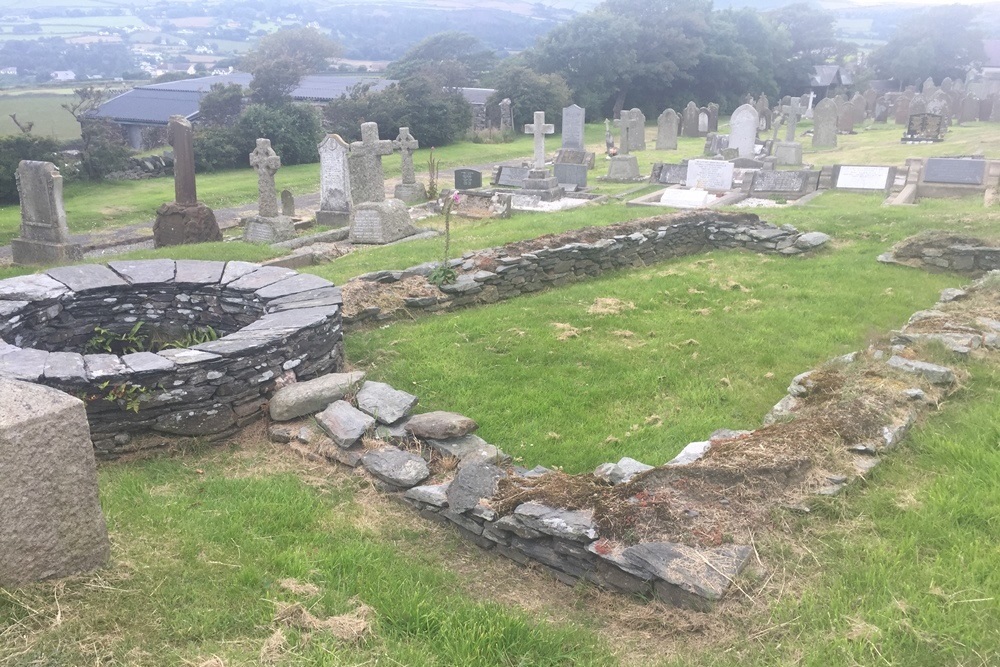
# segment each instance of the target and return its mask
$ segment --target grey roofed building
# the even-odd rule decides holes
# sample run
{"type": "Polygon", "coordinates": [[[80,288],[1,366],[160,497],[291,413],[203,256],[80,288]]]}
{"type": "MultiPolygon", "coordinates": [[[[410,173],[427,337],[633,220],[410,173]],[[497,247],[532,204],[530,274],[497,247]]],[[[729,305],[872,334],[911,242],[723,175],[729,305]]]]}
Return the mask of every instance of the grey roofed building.
{"type": "Polygon", "coordinates": [[[841,66],[835,65],[816,65],[810,75],[809,88],[817,94],[817,101],[825,98],[830,88],[842,86],[848,87],[853,85],[853,74],[841,66]]]}
{"type": "MultiPolygon", "coordinates": [[[[247,88],[253,76],[248,73],[236,73],[187,79],[137,87],[105,102],[91,116],[112,120],[125,128],[130,146],[137,150],[142,148],[141,131],[147,127],[166,127],[170,115],[180,115],[189,120],[196,120],[202,96],[209,92],[213,84],[238,84],[247,88]]],[[[397,81],[367,76],[336,76],[310,75],[302,78],[298,87],[290,93],[294,101],[324,103],[349,93],[357,84],[369,84],[373,90],[382,90],[397,81]]],[[[487,99],[495,91],[481,88],[459,88],[458,90],[474,108],[484,108],[487,99]]]]}

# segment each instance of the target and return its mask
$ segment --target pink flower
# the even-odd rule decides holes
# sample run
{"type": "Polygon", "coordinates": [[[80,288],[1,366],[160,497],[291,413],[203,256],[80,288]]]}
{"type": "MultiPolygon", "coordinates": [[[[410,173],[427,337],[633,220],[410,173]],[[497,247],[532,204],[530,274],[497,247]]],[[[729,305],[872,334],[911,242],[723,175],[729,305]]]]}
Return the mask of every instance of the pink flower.
{"type": "Polygon", "coordinates": [[[460,196],[458,192],[454,192],[451,198],[453,202],[457,204],[460,200],[460,196]]]}

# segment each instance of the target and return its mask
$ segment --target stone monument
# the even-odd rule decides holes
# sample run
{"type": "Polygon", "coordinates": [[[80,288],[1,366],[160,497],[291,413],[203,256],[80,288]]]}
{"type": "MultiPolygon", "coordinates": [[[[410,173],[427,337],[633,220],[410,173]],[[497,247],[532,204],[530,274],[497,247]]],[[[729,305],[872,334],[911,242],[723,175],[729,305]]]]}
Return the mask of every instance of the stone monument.
{"type": "Polygon", "coordinates": [[[54,163],[22,160],[18,165],[15,176],[19,196],[21,217],[20,237],[11,240],[14,264],[55,264],[82,259],[81,246],[70,242],[62,195],[62,177],[54,163]]]}
{"type": "Polygon", "coordinates": [[[802,164],[802,145],[794,139],[797,124],[803,113],[799,99],[795,97],[789,106],[782,106],[782,111],[785,116],[786,130],[785,141],[776,142],[774,153],[778,165],[796,166],[802,164]]]}
{"type": "Polygon", "coordinates": [[[386,244],[414,234],[416,230],[412,225],[407,205],[398,199],[385,200],[385,185],[381,157],[393,153],[392,141],[379,139],[378,125],[372,121],[361,124],[362,141],[351,142],[349,157],[350,181],[353,204],[351,213],[349,238],[353,243],[370,244],[386,244]]]}
{"type": "Polygon", "coordinates": [[[815,106],[813,115],[814,127],[811,145],[815,148],[831,148],[837,146],[837,130],[838,122],[836,101],[826,97],[815,106]]]}
{"type": "Polygon", "coordinates": [[[334,227],[343,227],[349,223],[352,204],[350,196],[351,192],[350,170],[348,166],[349,146],[338,134],[328,134],[318,146],[320,161],[320,208],[316,214],[316,224],[334,227]]]}
{"type": "Polygon", "coordinates": [[[581,151],[585,150],[584,138],[585,116],[585,109],[575,104],[564,108],[562,111],[561,148],[581,151]]]}
{"type": "Polygon", "coordinates": [[[0,587],[13,588],[30,582],[84,573],[104,566],[111,555],[105,520],[99,503],[96,465],[84,403],[80,399],[46,386],[0,377],[0,469],[3,473],[3,482],[0,486],[0,587]]]}
{"type": "Polygon", "coordinates": [[[853,103],[849,102],[845,102],[839,107],[838,114],[838,132],[842,134],[854,134],[854,128],[856,117],[853,103]]]}
{"type": "Polygon", "coordinates": [[[628,182],[637,180],[641,178],[637,158],[629,154],[629,146],[634,143],[630,140],[630,134],[633,130],[635,122],[632,118],[632,112],[627,110],[621,110],[620,119],[616,121],[620,131],[620,148],[618,154],[611,157],[608,174],[603,179],[614,182],[628,182]]]}
{"type": "Polygon", "coordinates": [[[195,165],[193,147],[193,130],[190,122],[182,116],[177,115],[169,117],[167,138],[174,151],[174,165],[175,201],[165,203],[158,208],[153,230],[155,247],[160,247],[222,240],[222,235],[212,209],[197,200],[195,176],[195,165]]]}
{"type": "Polygon", "coordinates": [[[694,101],[690,101],[682,112],[682,117],[681,134],[685,137],[698,137],[698,118],[699,110],[694,101]]]}
{"type": "Polygon", "coordinates": [[[290,217],[281,215],[278,204],[278,197],[275,182],[275,174],[281,166],[280,158],[272,149],[270,140],[265,138],[257,138],[255,150],[249,154],[249,163],[258,174],[258,214],[241,219],[241,223],[244,227],[243,240],[253,243],[273,243],[289,240],[295,236],[295,229],[290,217]]]}
{"type": "Polygon", "coordinates": [[[545,115],[543,111],[535,111],[534,116],[534,122],[524,126],[524,133],[534,135],[533,166],[523,184],[523,189],[527,195],[539,196],[543,201],[552,201],[561,198],[564,192],[559,186],[558,181],[545,166],[545,135],[554,133],[554,125],[545,123],[545,115]]]}
{"type": "Polygon", "coordinates": [[[504,98],[499,104],[500,110],[500,129],[501,133],[513,133],[512,101],[508,98],[504,98]]]}
{"type": "Polygon", "coordinates": [[[655,146],[656,150],[676,150],[678,146],[677,140],[678,120],[676,112],[671,109],[667,109],[657,118],[657,136],[655,146]]]}
{"type": "Polygon", "coordinates": [[[402,182],[394,188],[394,197],[409,205],[422,202],[428,198],[424,184],[416,181],[413,160],[413,152],[419,147],[419,143],[410,133],[408,127],[400,127],[398,136],[393,142],[393,147],[401,152],[401,176],[402,182]]]}
{"type": "Polygon", "coordinates": [[[757,130],[760,122],[758,113],[756,108],[748,103],[737,108],[733,113],[730,119],[730,126],[729,147],[738,150],[738,157],[749,158],[754,157],[756,150],[755,146],[757,130]]]}
{"type": "Polygon", "coordinates": [[[632,124],[628,134],[629,138],[629,152],[646,150],[645,131],[645,125],[646,119],[641,110],[637,108],[632,108],[629,117],[632,124]]]}

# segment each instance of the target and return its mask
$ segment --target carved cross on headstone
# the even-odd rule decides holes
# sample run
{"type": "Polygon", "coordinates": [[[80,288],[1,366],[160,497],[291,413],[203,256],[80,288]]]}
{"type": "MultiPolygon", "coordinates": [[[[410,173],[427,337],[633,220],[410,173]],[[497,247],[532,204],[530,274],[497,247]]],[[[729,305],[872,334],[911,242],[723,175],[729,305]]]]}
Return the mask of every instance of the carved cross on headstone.
{"type": "Polygon", "coordinates": [[[359,167],[357,180],[352,170],[352,190],[356,189],[359,195],[355,197],[355,203],[384,201],[384,176],[381,159],[382,155],[390,155],[393,151],[393,142],[389,140],[380,140],[377,123],[373,122],[366,122],[361,125],[362,140],[350,143],[350,155],[359,167]]]}
{"type": "Polygon", "coordinates": [[[419,148],[419,143],[410,133],[408,127],[400,127],[399,134],[393,142],[393,147],[401,151],[401,175],[403,184],[415,184],[415,176],[412,153],[419,148]]]}
{"type": "Polygon", "coordinates": [[[785,115],[786,125],[786,142],[795,142],[795,132],[797,124],[803,114],[803,110],[800,104],[800,100],[796,98],[791,101],[791,104],[782,107],[782,111],[785,115]]]}
{"type": "Polygon", "coordinates": [[[618,155],[629,155],[629,144],[632,116],[630,111],[622,110],[620,113],[620,118],[613,121],[615,125],[619,127],[620,133],[620,146],[618,151],[618,155]]]}
{"type": "Polygon", "coordinates": [[[258,172],[259,205],[258,212],[261,217],[278,217],[279,213],[277,195],[274,176],[276,172],[281,166],[280,158],[271,147],[270,139],[258,138],[256,142],[256,149],[249,155],[250,165],[258,172]]]}
{"type": "Polygon", "coordinates": [[[545,135],[555,133],[554,125],[550,124],[545,124],[545,115],[543,111],[536,111],[534,114],[534,120],[533,124],[528,124],[524,126],[524,133],[534,135],[534,168],[539,169],[545,169],[545,135]]]}
{"type": "Polygon", "coordinates": [[[170,116],[168,123],[167,140],[173,149],[174,161],[175,201],[179,204],[188,205],[197,203],[195,175],[195,166],[193,150],[193,132],[191,122],[179,115],[170,116]]]}

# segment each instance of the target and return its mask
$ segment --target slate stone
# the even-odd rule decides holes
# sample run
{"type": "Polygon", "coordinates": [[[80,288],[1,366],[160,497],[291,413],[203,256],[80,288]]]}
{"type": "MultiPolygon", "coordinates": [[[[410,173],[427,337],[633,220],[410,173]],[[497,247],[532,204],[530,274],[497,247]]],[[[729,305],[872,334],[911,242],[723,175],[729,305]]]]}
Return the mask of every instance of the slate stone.
{"type": "Polygon", "coordinates": [[[436,411],[412,416],[406,426],[406,430],[414,436],[424,439],[444,440],[463,436],[473,432],[478,428],[478,424],[470,418],[452,412],[440,411],[436,411]]]}
{"type": "Polygon", "coordinates": [[[68,293],[70,289],[64,284],[44,274],[35,274],[10,278],[0,281],[0,299],[9,300],[21,300],[32,301],[54,299],[68,293]]]}
{"type": "Polygon", "coordinates": [[[145,373],[161,371],[169,371],[175,369],[175,364],[168,359],[157,354],[149,352],[139,352],[122,356],[122,360],[132,373],[145,373]]]}
{"type": "Polygon", "coordinates": [[[310,308],[302,308],[267,314],[240,330],[228,336],[233,337],[254,337],[263,332],[277,332],[287,334],[315,326],[324,322],[329,318],[338,314],[340,307],[332,306],[310,308]]]}
{"type": "Polygon", "coordinates": [[[403,419],[391,424],[377,424],[375,431],[376,437],[382,440],[389,441],[397,441],[405,439],[410,436],[405,430],[405,426],[407,419],[403,419]]]}
{"type": "Polygon", "coordinates": [[[0,303],[0,319],[7,319],[21,312],[24,308],[28,306],[30,302],[26,301],[14,301],[2,300],[0,303]]]}
{"type": "Polygon", "coordinates": [[[259,267],[256,271],[246,274],[226,284],[228,289],[241,291],[254,292],[262,288],[293,276],[298,275],[295,270],[274,266],[259,267]]]}
{"type": "Polygon", "coordinates": [[[482,499],[490,499],[495,495],[499,480],[507,475],[497,466],[483,462],[474,462],[460,468],[447,489],[447,496],[449,507],[456,512],[464,512],[475,508],[482,499]]]}
{"type": "Polygon", "coordinates": [[[494,524],[494,528],[513,533],[524,539],[537,539],[545,536],[545,534],[532,528],[527,527],[521,522],[519,518],[513,515],[509,515],[499,518],[494,524]]]}
{"type": "Polygon", "coordinates": [[[668,462],[667,465],[685,465],[693,462],[703,457],[711,446],[710,440],[690,443],[684,447],[679,454],[668,462]]]}
{"type": "Polygon", "coordinates": [[[334,287],[332,283],[318,276],[311,274],[296,274],[259,289],[255,293],[259,298],[270,300],[319,289],[334,287]]]}
{"type": "Polygon", "coordinates": [[[46,275],[62,283],[72,290],[79,293],[108,288],[125,286],[128,284],[120,276],[106,266],[98,264],[89,264],[85,265],[56,267],[47,271],[46,275]]]}
{"type": "Polygon", "coordinates": [[[385,383],[366,381],[357,394],[356,401],[358,409],[370,415],[382,424],[392,424],[408,416],[418,401],[418,397],[403,391],[397,390],[385,383]]]}
{"type": "Polygon", "coordinates": [[[226,263],[220,282],[222,284],[227,284],[240,278],[250,274],[262,268],[262,266],[254,263],[239,261],[230,261],[226,263]]]}
{"type": "Polygon", "coordinates": [[[166,259],[155,259],[153,260],[126,260],[108,262],[108,266],[131,284],[144,284],[173,282],[176,271],[176,266],[174,260],[166,259]]]}
{"type": "Polygon", "coordinates": [[[45,363],[44,375],[45,379],[68,383],[85,383],[87,379],[84,358],[81,354],[70,352],[50,352],[45,363]]]}
{"type": "Polygon", "coordinates": [[[430,476],[430,471],[425,461],[418,455],[389,446],[381,449],[368,452],[361,459],[362,466],[369,472],[380,480],[398,487],[409,488],[417,485],[430,476]]]}
{"type": "Polygon", "coordinates": [[[636,475],[640,473],[653,468],[653,466],[647,465],[628,457],[624,457],[616,464],[603,464],[595,471],[594,475],[613,484],[627,483],[636,475]]]}
{"type": "Polygon", "coordinates": [[[622,555],[629,562],[644,569],[662,580],[696,596],[712,601],[722,599],[732,580],[740,573],[747,563],[752,552],[748,546],[726,546],[712,549],[706,548],[695,548],[673,543],[645,543],[626,548],[622,555]]]}
{"type": "Polygon", "coordinates": [[[286,421],[321,411],[332,403],[341,399],[361,383],[365,376],[363,372],[329,374],[307,381],[294,383],[278,390],[271,399],[269,406],[270,418],[276,421],[286,421]]]}
{"type": "Polygon", "coordinates": [[[220,282],[226,266],[226,262],[216,261],[188,260],[176,260],[176,265],[174,282],[178,284],[194,284],[198,285],[215,284],[220,282]]]}
{"type": "Polygon", "coordinates": [[[128,372],[127,368],[118,355],[108,354],[91,354],[89,355],[84,355],[84,361],[87,379],[93,381],[100,381],[118,377],[128,372]]]}
{"type": "Polygon", "coordinates": [[[6,376],[11,378],[33,382],[39,381],[44,372],[46,362],[49,352],[30,348],[23,348],[0,356],[0,376],[6,376]]]}
{"type": "Polygon", "coordinates": [[[807,250],[815,248],[825,244],[831,239],[827,234],[820,232],[808,232],[800,235],[794,243],[795,247],[805,250],[807,250]]]}
{"type": "Polygon", "coordinates": [[[183,349],[169,349],[158,352],[157,355],[179,366],[184,366],[194,364],[200,364],[221,359],[220,355],[210,353],[199,350],[188,348],[183,349]]]}
{"type": "Polygon", "coordinates": [[[4,480],[0,487],[0,587],[12,589],[26,583],[87,572],[105,565],[110,557],[110,548],[105,521],[98,498],[97,472],[85,407],[82,401],[49,387],[0,378],[0,466],[4,480]]]}
{"type": "Polygon", "coordinates": [[[497,464],[506,463],[511,457],[473,433],[464,436],[442,440],[429,439],[426,441],[428,445],[442,454],[458,458],[461,466],[468,462],[479,461],[497,464]]]}
{"type": "Polygon", "coordinates": [[[933,384],[944,385],[949,385],[955,383],[955,377],[953,371],[946,367],[921,361],[911,360],[895,355],[886,363],[892,368],[908,373],[922,376],[933,384]]]}
{"type": "Polygon", "coordinates": [[[337,445],[343,448],[349,448],[358,442],[367,431],[374,426],[376,420],[356,409],[344,400],[336,400],[316,416],[317,423],[337,445]]]}
{"type": "Polygon", "coordinates": [[[519,505],[514,512],[514,516],[528,527],[552,536],[580,542],[590,542],[597,538],[598,534],[597,527],[593,520],[593,513],[589,510],[566,510],[556,509],[537,503],[530,502],[519,505]]]}
{"type": "Polygon", "coordinates": [[[236,426],[236,417],[231,407],[223,404],[215,404],[209,407],[185,410],[160,416],[155,421],[151,428],[155,431],[169,433],[175,435],[195,437],[213,435],[228,431],[236,426]]]}
{"type": "Polygon", "coordinates": [[[404,498],[438,507],[444,507],[448,506],[448,502],[447,491],[450,484],[446,484],[417,486],[411,488],[404,494],[404,498]]]}

